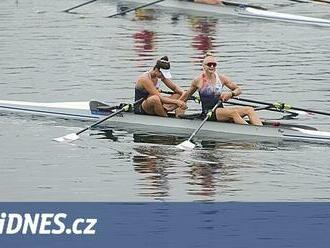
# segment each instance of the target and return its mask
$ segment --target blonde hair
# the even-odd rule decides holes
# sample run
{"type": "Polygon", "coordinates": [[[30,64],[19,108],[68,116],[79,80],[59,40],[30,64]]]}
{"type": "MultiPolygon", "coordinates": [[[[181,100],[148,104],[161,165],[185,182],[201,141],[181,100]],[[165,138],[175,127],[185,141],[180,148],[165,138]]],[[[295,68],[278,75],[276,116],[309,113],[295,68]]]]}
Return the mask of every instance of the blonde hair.
{"type": "Polygon", "coordinates": [[[204,60],[205,59],[208,57],[214,57],[211,51],[207,51],[204,56],[204,60]]]}
{"type": "Polygon", "coordinates": [[[214,55],[209,51],[207,52],[206,52],[202,61],[203,65],[204,64],[206,59],[210,57],[214,57],[214,55]]]}

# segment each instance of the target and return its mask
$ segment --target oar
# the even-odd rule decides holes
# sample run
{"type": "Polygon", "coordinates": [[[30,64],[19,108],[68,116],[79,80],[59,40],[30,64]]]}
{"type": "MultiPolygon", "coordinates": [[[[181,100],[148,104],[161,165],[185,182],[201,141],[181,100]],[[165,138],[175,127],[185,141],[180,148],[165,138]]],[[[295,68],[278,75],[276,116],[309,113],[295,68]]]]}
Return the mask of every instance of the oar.
{"type": "Polygon", "coordinates": [[[290,1],[300,3],[314,3],[312,2],[323,3],[330,4],[330,1],[328,0],[288,0],[290,1]]]}
{"type": "Polygon", "coordinates": [[[288,0],[292,2],[303,3],[309,3],[312,1],[300,0],[288,0]]]}
{"type": "MultiPolygon", "coordinates": [[[[128,111],[130,104],[127,104],[119,110],[105,117],[93,124],[75,133],[71,133],[61,137],[55,138],[54,139],[55,141],[62,142],[72,142],[78,139],[80,134],[92,128],[105,121],[114,116],[115,116],[124,111],[128,111]]],[[[143,98],[141,98],[133,103],[133,105],[139,103],[145,99],[143,98]]]]}
{"type": "Polygon", "coordinates": [[[248,104],[233,102],[229,100],[230,101],[226,101],[227,104],[242,106],[246,106],[254,108],[255,111],[265,110],[277,112],[293,114],[298,115],[302,113],[306,114],[308,113],[304,111],[300,111],[300,113],[297,111],[292,111],[284,109],[276,109],[272,106],[268,105],[263,106],[259,106],[248,104]]]}
{"type": "Polygon", "coordinates": [[[268,105],[272,107],[273,108],[281,110],[292,110],[303,111],[307,112],[312,113],[323,115],[330,116],[330,113],[314,110],[307,109],[296,107],[291,106],[285,103],[271,103],[254,100],[237,97],[238,98],[233,98],[240,101],[242,101],[259,104],[268,105]]]}
{"type": "Polygon", "coordinates": [[[106,17],[109,18],[114,17],[119,15],[123,15],[129,12],[137,10],[143,8],[147,7],[151,5],[153,5],[164,1],[166,0],[158,0],[156,1],[155,1],[145,4],[139,6],[134,8],[127,9],[118,13],[117,13],[106,17]]]}
{"type": "Polygon", "coordinates": [[[83,6],[94,2],[98,0],[91,0],[87,2],[86,2],[70,8],[63,11],[64,12],[70,12],[72,10],[83,6]]]}
{"type": "Polygon", "coordinates": [[[266,8],[259,6],[247,4],[240,3],[234,2],[222,1],[221,3],[225,5],[230,6],[245,8],[249,7],[252,8],[263,10],[267,10],[266,8]]]}
{"type": "Polygon", "coordinates": [[[221,105],[222,101],[218,101],[218,102],[212,109],[212,110],[207,113],[207,115],[199,126],[191,135],[188,140],[185,141],[176,146],[178,148],[184,150],[190,150],[194,149],[196,145],[195,144],[191,142],[192,138],[195,136],[205,123],[208,119],[209,118],[211,117],[213,112],[221,105]]]}

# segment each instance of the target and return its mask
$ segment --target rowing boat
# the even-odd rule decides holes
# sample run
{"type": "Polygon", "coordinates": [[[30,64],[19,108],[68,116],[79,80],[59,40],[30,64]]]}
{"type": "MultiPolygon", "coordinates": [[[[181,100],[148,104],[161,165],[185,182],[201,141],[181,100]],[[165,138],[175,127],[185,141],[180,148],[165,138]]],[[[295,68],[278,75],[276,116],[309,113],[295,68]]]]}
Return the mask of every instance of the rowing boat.
{"type": "MultiPolygon", "coordinates": [[[[223,5],[213,5],[176,0],[164,0],[156,4],[166,8],[177,9],[191,13],[191,12],[200,13],[207,13],[207,15],[233,15],[243,17],[273,20],[287,22],[315,25],[318,26],[330,27],[330,20],[326,19],[309,17],[305,16],[276,12],[267,10],[260,7],[251,7],[251,5],[235,3],[231,2],[227,2],[223,5]]],[[[133,2],[142,3],[146,3],[148,0],[133,0],[133,2]]]]}
{"type": "MultiPolygon", "coordinates": [[[[243,125],[237,124],[208,121],[203,127],[197,135],[200,139],[217,140],[232,140],[263,141],[277,140],[302,141],[322,143],[330,144],[330,132],[320,131],[313,127],[293,124],[274,122],[276,123],[268,122],[263,126],[243,125]]],[[[14,113],[18,112],[28,114],[58,117],[68,119],[74,119],[94,121],[98,120],[111,113],[110,111],[115,111],[106,104],[95,101],[85,102],[63,102],[47,103],[0,100],[0,112],[14,113]]],[[[198,127],[201,122],[201,118],[188,118],[186,119],[168,118],[146,115],[137,115],[131,112],[127,112],[113,117],[106,122],[109,127],[130,130],[137,132],[141,131],[151,133],[171,134],[181,136],[188,135],[198,127]]]]}

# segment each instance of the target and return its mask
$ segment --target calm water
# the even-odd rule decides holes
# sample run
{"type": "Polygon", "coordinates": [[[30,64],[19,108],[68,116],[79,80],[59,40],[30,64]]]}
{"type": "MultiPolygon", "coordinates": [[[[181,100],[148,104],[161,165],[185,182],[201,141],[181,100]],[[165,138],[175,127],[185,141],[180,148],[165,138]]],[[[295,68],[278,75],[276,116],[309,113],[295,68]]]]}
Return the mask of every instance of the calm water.
{"type": "MultiPolygon", "coordinates": [[[[187,87],[200,69],[200,59],[206,50],[211,50],[220,58],[220,71],[228,75],[242,86],[246,97],[267,101],[284,101],[296,106],[330,112],[330,29],[304,25],[240,18],[233,16],[206,17],[188,14],[155,6],[150,11],[141,11],[110,19],[104,17],[114,13],[125,4],[102,0],[76,10],[78,14],[67,14],[60,11],[84,1],[1,0],[0,7],[0,99],[35,101],[77,101],[94,99],[127,102],[133,99],[133,82],[138,75],[149,68],[159,56],[167,55],[171,58],[174,80],[183,87],[187,87]]],[[[52,138],[76,131],[85,126],[85,122],[58,120],[44,117],[0,114],[0,201],[197,201],[201,200],[216,201],[330,201],[330,185],[329,146],[297,143],[274,144],[210,142],[198,140],[199,148],[193,151],[179,151],[173,146],[183,140],[177,138],[136,134],[121,130],[95,130],[83,135],[82,139],[71,145],[53,143],[52,138]]],[[[330,19],[330,6],[317,4],[291,4],[287,1],[249,1],[253,3],[262,4],[276,11],[320,17],[330,19]]],[[[330,118],[315,116],[303,121],[321,126],[325,130],[330,130],[330,118]]]]}

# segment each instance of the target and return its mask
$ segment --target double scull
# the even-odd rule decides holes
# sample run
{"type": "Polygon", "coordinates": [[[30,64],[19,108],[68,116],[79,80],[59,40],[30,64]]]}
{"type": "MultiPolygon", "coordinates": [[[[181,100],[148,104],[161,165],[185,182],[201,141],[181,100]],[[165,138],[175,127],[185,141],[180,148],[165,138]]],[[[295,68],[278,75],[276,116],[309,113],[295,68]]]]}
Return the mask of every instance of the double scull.
{"type": "MultiPolygon", "coordinates": [[[[242,125],[230,123],[207,121],[196,137],[200,139],[215,140],[235,140],[258,141],[280,141],[284,140],[295,141],[325,143],[330,144],[330,132],[320,131],[313,127],[303,125],[274,122],[264,122],[265,126],[242,125]]],[[[112,109],[106,104],[95,101],[85,102],[68,102],[46,103],[0,100],[0,112],[14,113],[18,112],[28,114],[47,116],[53,116],[59,118],[85,120],[94,122],[116,110],[112,109]]],[[[168,117],[168,118],[146,115],[137,115],[131,112],[125,112],[111,118],[106,122],[109,127],[152,133],[169,134],[183,136],[190,135],[201,123],[201,118],[194,118],[180,119],[168,117]]]]}

